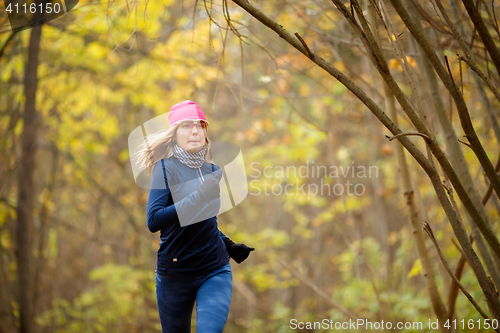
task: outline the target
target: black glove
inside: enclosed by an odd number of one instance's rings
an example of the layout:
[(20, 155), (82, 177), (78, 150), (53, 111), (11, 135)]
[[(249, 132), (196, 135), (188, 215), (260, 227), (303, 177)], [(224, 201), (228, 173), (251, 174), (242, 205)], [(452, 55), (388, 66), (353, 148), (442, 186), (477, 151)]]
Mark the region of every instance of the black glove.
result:
[(255, 250), (255, 248), (249, 247), (244, 244), (240, 243), (236, 244), (230, 239), (226, 237), (224, 240), (229, 257), (232, 258), (239, 264), (242, 262), (249, 256), (250, 252)]
[(211, 200), (220, 197), (220, 191), (219, 180), (217, 177), (213, 176), (204, 181), (200, 188), (198, 190), (200, 196), (203, 201), (207, 200)]

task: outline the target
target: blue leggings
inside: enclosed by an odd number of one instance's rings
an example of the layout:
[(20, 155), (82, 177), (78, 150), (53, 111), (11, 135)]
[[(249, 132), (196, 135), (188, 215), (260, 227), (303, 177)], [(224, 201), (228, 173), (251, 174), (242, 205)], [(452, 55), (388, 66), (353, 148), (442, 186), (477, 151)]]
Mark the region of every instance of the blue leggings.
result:
[(227, 320), (232, 294), (233, 281), (230, 263), (227, 264), (215, 270), (203, 275), (197, 276), (178, 276), (172, 275), (164, 276), (156, 272), (156, 288), (157, 304), (163, 333), (187, 333), (191, 332), (191, 318), (194, 304), (196, 300), (197, 328), (197, 332), (210, 333), (222, 333)]

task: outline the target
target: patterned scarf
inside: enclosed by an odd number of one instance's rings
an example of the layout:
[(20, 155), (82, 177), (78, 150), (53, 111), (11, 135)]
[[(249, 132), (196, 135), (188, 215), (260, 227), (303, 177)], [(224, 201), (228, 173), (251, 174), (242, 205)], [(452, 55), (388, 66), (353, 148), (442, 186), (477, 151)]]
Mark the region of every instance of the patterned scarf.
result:
[(194, 169), (197, 168), (201, 167), (205, 161), (204, 157), (206, 150), (206, 145), (199, 151), (196, 153), (191, 153), (181, 148), (176, 144), (175, 143), (173, 156), (179, 160), (180, 162), (189, 167)]

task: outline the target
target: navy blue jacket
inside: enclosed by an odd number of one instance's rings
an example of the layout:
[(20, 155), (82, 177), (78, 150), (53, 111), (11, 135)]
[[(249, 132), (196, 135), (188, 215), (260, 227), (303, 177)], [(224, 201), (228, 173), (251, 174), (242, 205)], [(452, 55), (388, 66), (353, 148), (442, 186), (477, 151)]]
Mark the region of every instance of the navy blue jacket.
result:
[[(226, 236), (218, 229), (216, 215), (218, 211), (213, 204), (209, 207), (202, 201), (197, 190), (192, 189), (194, 183), (198, 189), (207, 177), (214, 176), (222, 177), (222, 170), (217, 166), (206, 162), (198, 169), (190, 168), (183, 164), (176, 157), (171, 157), (158, 161), (154, 167), (147, 205), (147, 222), (149, 230), (154, 233), (160, 230), (160, 240), (157, 261), (157, 272), (162, 275), (195, 275), (207, 273), (228, 263), (229, 259), (223, 240)], [(178, 184), (192, 184), (190, 189), (183, 188), (184, 192), (182, 200), (172, 190), (177, 191)], [(179, 216), (193, 218), (198, 222), (181, 227)], [(215, 199), (219, 202), (216, 207), (220, 207), (220, 199)]]

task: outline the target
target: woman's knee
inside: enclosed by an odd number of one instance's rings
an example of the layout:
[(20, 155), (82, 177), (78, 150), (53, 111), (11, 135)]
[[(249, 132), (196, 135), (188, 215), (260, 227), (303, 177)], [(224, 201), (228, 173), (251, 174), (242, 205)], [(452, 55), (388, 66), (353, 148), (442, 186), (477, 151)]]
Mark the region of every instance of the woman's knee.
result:
[(197, 327), (202, 328), (204, 332), (217, 333), (222, 332), (227, 321), (232, 295), (232, 276), (231, 272), (223, 272), (213, 276), (205, 281), (198, 291), (196, 300), (197, 322)]

